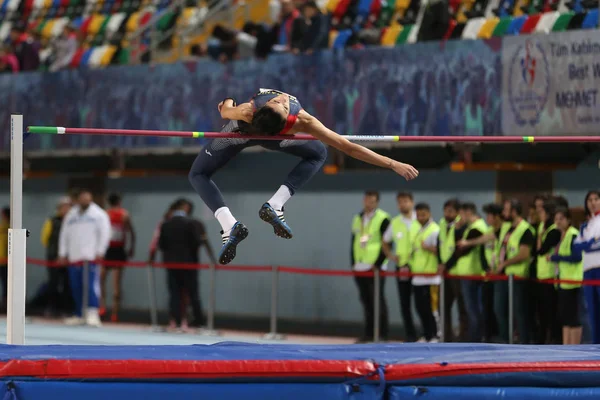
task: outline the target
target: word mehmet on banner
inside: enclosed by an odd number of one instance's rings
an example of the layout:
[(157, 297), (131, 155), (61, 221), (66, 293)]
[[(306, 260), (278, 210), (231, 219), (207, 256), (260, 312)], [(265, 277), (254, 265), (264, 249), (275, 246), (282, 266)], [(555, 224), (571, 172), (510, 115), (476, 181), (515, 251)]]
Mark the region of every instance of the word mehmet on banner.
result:
[(560, 108), (596, 107), (598, 89), (589, 89), (587, 90), (578, 90), (556, 91), (556, 106)]

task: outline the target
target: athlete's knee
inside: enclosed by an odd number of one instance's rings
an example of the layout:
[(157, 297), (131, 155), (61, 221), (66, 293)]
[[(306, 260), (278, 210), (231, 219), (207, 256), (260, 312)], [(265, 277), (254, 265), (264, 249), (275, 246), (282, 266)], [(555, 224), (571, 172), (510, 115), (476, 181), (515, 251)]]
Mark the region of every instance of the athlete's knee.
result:
[(203, 167), (201, 163), (196, 161), (192, 166), (188, 174), (188, 178), (189, 182), (193, 185), (200, 179), (209, 179), (209, 176)]
[(323, 143), (319, 141), (315, 141), (312, 147), (313, 147), (313, 157), (318, 163), (320, 165), (324, 164), (327, 158), (327, 148)]

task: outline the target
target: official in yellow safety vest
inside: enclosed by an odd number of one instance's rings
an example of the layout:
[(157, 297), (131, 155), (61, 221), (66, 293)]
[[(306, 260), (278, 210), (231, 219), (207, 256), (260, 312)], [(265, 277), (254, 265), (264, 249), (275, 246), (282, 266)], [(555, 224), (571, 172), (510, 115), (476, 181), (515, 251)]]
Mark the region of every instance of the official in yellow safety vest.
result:
[[(461, 241), (460, 246), (487, 243), (490, 239), (495, 241), (492, 267), (490, 272), (501, 275), (512, 275), (520, 279), (514, 279), (514, 307), (520, 344), (529, 344), (531, 339), (531, 332), (529, 306), (527, 291), (527, 279), (529, 275), (529, 268), (535, 242), (533, 228), (523, 217), (523, 208), (521, 202), (516, 199), (504, 201), (502, 216), (506, 222), (501, 225), (499, 230), (470, 241)], [(504, 342), (508, 342), (509, 336), (513, 333), (508, 331), (508, 281), (495, 281), (494, 286), (494, 312), (498, 324), (499, 336)]]
[[(502, 206), (492, 203), (484, 206), (483, 209), (485, 216), (488, 229), (484, 237), (491, 237), (491, 239), (484, 244), (487, 267), (486, 269), (488, 274), (495, 272), (494, 248), (496, 244), (495, 233), (500, 232), (502, 225), (506, 223), (502, 215)], [(495, 286), (493, 281), (486, 280), (483, 284), (482, 289), (483, 325), (484, 342), (493, 342), (495, 337), (499, 334), (498, 323), (494, 311), (494, 290)]]
[(556, 275), (555, 270), (555, 265), (548, 261), (548, 256), (554, 253), (561, 239), (561, 233), (554, 223), (554, 215), (556, 208), (555, 203), (549, 200), (543, 200), (546, 202), (537, 210), (540, 222), (537, 228), (537, 244), (535, 277), (537, 280), (534, 285), (535, 301), (535, 310), (539, 323), (538, 336), (535, 341), (539, 344), (559, 344), (562, 342), (561, 337), (561, 330), (559, 322), (556, 316), (558, 308), (558, 293), (554, 285), (540, 282), (538, 281), (543, 280), (554, 279)]
[[(354, 216), (352, 224), (351, 259), (353, 270), (358, 272), (369, 271), (376, 269), (385, 270), (384, 262), (386, 257), (383, 248), (383, 236), (390, 223), (390, 215), (379, 208), (379, 193), (375, 191), (367, 191), (364, 196), (364, 207), (362, 212)], [(374, 277), (355, 276), (355, 281), (358, 287), (365, 318), (365, 328), (364, 335), (357, 342), (364, 342), (372, 341), (374, 336)], [(389, 327), (387, 307), (384, 294), (384, 277), (380, 277), (380, 331), (381, 339), (386, 340), (388, 336)]]
[[(444, 304), (444, 342), (450, 342), (457, 341), (462, 342), (467, 340), (467, 314), (461, 289), (460, 282), (455, 279), (445, 279)], [(443, 273), (444, 267), (456, 249), (456, 242), (461, 238), (465, 228), (464, 221), (461, 221), (459, 214), (460, 202), (456, 199), (449, 199), (444, 204), (443, 209), (444, 217), (439, 221), (440, 231), (437, 244), (438, 250), (439, 273)], [(452, 317), (452, 310), (456, 302), (458, 308), (459, 330), (458, 337), (455, 337), (453, 328)], [(453, 275), (452, 270), (448, 274)]]
[[(432, 220), (429, 204), (420, 203), (415, 206), (418, 223), (412, 224), (411, 235), (412, 249), (409, 263), (411, 270), (414, 274), (437, 274), (438, 261), (437, 256), (437, 242), (439, 231), (439, 225)], [(437, 331), (437, 325), (433, 313), (431, 302), (431, 286), (440, 284), (441, 280), (439, 275), (433, 276), (413, 276), (412, 282), (415, 299), (415, 304), (423, 329), (424, 337), (418, 340), (422, 342), (426, 341), (432, 343), (438, 342)]]
[[(454, 280), (459, 282), (467, 311), (468, 325), (468, 336), (469, 342), (476, 343), (482, 341), (482, 311), (481, 292), (483, 281), (479, 280), (467, 279), (476, 276), (483, 277), (484, 272), (487, 268), (485, 249), (485, 245), (474, 245), (470, 246), (464, 246), (456, 249), (446, 264), (443, 265), (446, 271), (459, 278)], [(460, 219), (465, 225), (462, 235), (462, 240), (473, 240), (483, 236), (489, 230), (483, 219), (478, 216), (475, 204), (471, 202), (465, 202), (460, 205)]]
[(548, 256), (548, 260), (558, 267), (558, 276), (560, 280), (575, 281), (570, 283), (561, 283), (559, 290), (559, 310), (558, 314), (562, 327), (562, 332), (563, 344), (580, 344), (582, 336), (582, 326), (580, 314), (582, 294), (581, 293), (581, 282), (583, 279), (583, 258), (582, 251), (575, 248), (574, 244), (575, 240), (579, 234), (579, 231), (571, 225), (571, 216), (569, 210), (561, 207), (557, 209), (555, 214), (554, 223), (561, 232), (561, 238), (554, 254)]
[[(413, 223), (416, 224), (416, 215), (414, 209), (414, 202), (412, 194), (407, 192), (401, 192), (397, 194), (397, 203), (400, 214), (392, 219), (384, 235), (383, 249), (388, 260), (395, 265), (394, 269), (400, 272), (406, 273), (410, 272), (409, 262), (412, 247), (410, 238), (410, 234)], [(412, 285), (410, 277), (398, 277), (397, 281), (397, 285), (404, 328), (405, 331), (404, 342), (415, 342), (417, 338), (412, 315)]]
[[(520, 278), (529, 278), (529, 269), (535, 243), (533, 227), (523, 219), (523, 210), (521, 202), (516, 199), (504, 201), (503, 216), (511, 223), (509, 229), (502, 229), (499, 238), (499, 250), (496, 256), (498, 261), (496, 273), (514, 276)], [(516, 324), (520, 344), (530, 344), (531, 336), (531, 326), (527, 288), (527, 281), (514, 279), (514, 312), (516, 319)], [(511, 334), (508, 330), (508, 281), (499, 281), (495, 291), (495, 312), (497, 319), (505, 321), (506, 327), (506, 334)]]

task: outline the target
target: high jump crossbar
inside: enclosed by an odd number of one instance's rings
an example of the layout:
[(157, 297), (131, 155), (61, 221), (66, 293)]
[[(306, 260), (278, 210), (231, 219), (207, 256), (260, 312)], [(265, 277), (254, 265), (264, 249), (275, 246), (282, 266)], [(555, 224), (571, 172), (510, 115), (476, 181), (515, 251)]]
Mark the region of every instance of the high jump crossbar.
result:
[[(180, 131), (143, 130), (108, 129), (52, 127), (38, 126), (29, 126), (26, 132), (36, 134), (55, 134), (59, 135), (66, 134), (103, 135), (136, 136), (172, 137), (191, 138), (241, 138), (256, 140), (319, 140), (311, 135), (304, 134), (267, 136), (261, 135), (249, 135), (237, 133), (216, 132)], [(348, 140), (354, 142), (433, 142), (464, 143), (468, 142), (481, 143), (547, 143), (552, 142), (556, 143), (575, 142), (600, 142), (600, 136), (471, 136), (409, 136), (387, 135), (343, 135)]]

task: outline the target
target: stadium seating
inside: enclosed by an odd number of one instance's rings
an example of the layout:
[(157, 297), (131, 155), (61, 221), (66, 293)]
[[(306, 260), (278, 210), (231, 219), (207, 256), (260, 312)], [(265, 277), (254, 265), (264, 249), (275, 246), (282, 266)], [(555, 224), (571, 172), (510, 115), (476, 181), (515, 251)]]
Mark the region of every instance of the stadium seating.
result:
[[(7, 40), (11, 27), (23, 24), (44, 43), (60, 35), (69, 23), (82, 33), (80, 47), (69, 64), (73, 67), (85, 66), (94, 67), (129, 63), (140, 53), (133, 53), (132, 48), (131, 35), (152, 22), (159, 32), (168, 32), (174, 27), (180, 31), (197, 24), (207, 12), (207, 4), (189, 0), (182, 9), (170, 6), (170, 0), (0, 0), (0, 40)], [(598, 27), (598, 13), (597, 2), (590, 0), (449, 0), (448, 5), (449, 16), (437, 40), (462, 39), (487, 39), (500, 36), (556, 32), (578, 29), (593, 29)], [(322, 10), (330, 16), (331, 26), (329, 46), (337, 49), (353, 44), (358, 31), (367, 28), (375, 31), (382, 46), (395, 46), (416, 41), (430, 1), (412, 0), (325, 0)], [(240, 29), (246, 21), (270, 23), (269, 0), (256, 0), (235, 8), (234, 15), (217, 16), (203, 25), (204, 30), (186, 39), (186, 55), (191, 45), (206, 41), (215, 25), (220, 23)], [(166, 43), (173, 47), (179, 46), (179, 37), (175, 34)], [(143, 50), (148, 44), (148, 35), (139, 35)], [(43, 49), (41, 55), (43, 59), (50, 57), (50, 49)]]

